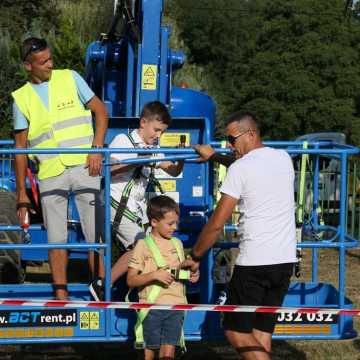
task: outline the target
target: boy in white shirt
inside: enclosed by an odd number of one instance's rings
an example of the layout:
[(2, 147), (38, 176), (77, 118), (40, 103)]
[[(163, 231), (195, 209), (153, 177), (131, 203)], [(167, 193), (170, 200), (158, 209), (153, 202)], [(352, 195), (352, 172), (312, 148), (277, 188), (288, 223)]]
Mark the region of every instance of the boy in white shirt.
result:
[[(111, 195), (111, 220), (113, 225), (112, 234), (112, 238), (119, 247), (122, 254), (112, 268), (111, 279), (111, 285), (120, 277), (127, 272), (128, 264), (135, 242), (145, 236), (145, 227), (148, 222), (146, 214), (146, 195), (149, 185), (154, 185), (157, 181), (154, 176), (154, 168), (160, 168), (172, 176), (178, 176), (181, 172), (183, 168), (183, 161), (175, 162), (167, 161), (163, 161), (153, 164), (117, 164), (112, 166)], [(109, 146), (111, 148), (159, 148), (158, 142), (161, 135), (168, 127), (171, 122), (171, 117), (165, 105), (158, 101), (154, 101), (145, 105), (141, 112), (140, 119), (139, 128), (134, 130), (129, 134), (119, 134), (112, 141)], [(134, 153), (115, 153), (110, 157), (115, 161), (139, 157), (149, 157), (149, 155), (141, 155)], [(95, 282), (90, 285), (90, 290), (93, 296), (97, 299), (98, 287), (103, 285)]]

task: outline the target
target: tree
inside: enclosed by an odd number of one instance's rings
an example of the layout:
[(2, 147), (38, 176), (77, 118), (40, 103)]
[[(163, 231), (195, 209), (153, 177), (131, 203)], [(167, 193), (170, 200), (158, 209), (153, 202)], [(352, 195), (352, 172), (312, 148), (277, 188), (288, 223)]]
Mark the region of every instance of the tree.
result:
[[(218, 0), (200, 0), (195, 4), (189, 0), (174, 3), (177, 24), (181, 29), (181, 34), (191, 53), (190, 60), (205, 68), (212, 78), (211, 87), (208, 91), (213, 95), (219, 106), (221, 118), (226, 114), (236, 109), (254, 110), (263, 120), (263, 130), (266, 137), (273, 139), (288, 139), (304, 133), (315, 131), (344, 131), (352, 143), (359, 143), (359, 98), (360, 74), (359, 61), (360, 25), (357, 18), (344, 18), (344, 2), (340, 0), (253, 0), (231, 0), (226, 2)], [(222, 127), (221, 120), (216, 125)]]
[(104, 1), (98, 0), (82, 0), (78, 1), (72, 0), (19, 0), (15, 1), (3, 0), (0, 3), (0, 80), (2, 85), (0, 89), (0, 138), (9, 138), (12, 130), (12, 101), (10, 93), (23, 84), (26, 80), (26, 74), (22, 68), (19, 51), (22, 40), (29, 36), (46, 37), (53, 50), (55, 66), (63, 68), (73, 68), (81, 73), (84, 69), (84, 63), (86, 48), (90, 41), (96, 40), (101, 32), (105, 32), (112, 16), (113, 0)]

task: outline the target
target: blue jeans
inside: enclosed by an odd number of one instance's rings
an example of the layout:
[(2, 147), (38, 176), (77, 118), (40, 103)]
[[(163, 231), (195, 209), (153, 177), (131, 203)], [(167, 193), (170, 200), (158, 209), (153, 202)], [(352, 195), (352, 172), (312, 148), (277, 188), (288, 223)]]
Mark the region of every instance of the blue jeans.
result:
[(171, 345), (178, 346), (180, 345), (180, 341), (184, 319), (184, 311), (156, 310), (150, 310), (148, 314), (143, 322), (143, 335), (145, 344), (145, 348), (150, 349), (159, 349), (161, 345)]

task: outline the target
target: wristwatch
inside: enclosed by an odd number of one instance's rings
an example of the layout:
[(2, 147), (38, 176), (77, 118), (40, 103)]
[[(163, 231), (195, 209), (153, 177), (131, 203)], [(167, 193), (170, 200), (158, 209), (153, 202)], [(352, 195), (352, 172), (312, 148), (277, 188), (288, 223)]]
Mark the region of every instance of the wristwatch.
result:
[(95, 144), (91, 145), (91, 148), (96, 149), (100, 149), (104, 147), (101, 145), (93, 145)]

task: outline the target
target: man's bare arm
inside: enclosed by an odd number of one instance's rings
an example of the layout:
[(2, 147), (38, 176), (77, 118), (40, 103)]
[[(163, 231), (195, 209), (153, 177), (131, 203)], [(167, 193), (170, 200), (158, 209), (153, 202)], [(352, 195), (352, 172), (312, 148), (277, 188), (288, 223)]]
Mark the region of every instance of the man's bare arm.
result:
[(207, 223), (202, 230), (195, 245), (192, 250), (193, 254), (199, 257), (204, 255), (208, 249), (212, 247), (222, 232), (224, 226), (226, 222), (230, 217), (238, 201), (238, 200), (226, 194), (222, 194), (221, 198), (215, 210)]
[(221, 163), (219, 164), (226, 166), (224, 167), (229, 167), (232, 163), (236, 161), (236, 159), (235, 155), (231, 154), (226, 154), (214, 153), (210, 158), (209, 160), (214, 162)]
[[(26, 180), (27, 162), (28, 162), (26, 154), (15, 154), (15, 165), (16, 183), (16, 187), (17, 203), (26, 203), (30, 204), (30, 201), (27, 195), (26, 189), (26, 185), (25, 178)], [(15, 149), (27, 149), (28, 129), (23, 130), (18, 130), (14, 132), (15, 142)], [(25, 214), (28, 208), (24, 207), (19, 208), (17, 213), (19, 218), (20, 224), (24, 224)]]
[(94, 136), (93, 145), (99, 146), (103, 146), (106, 132), (108, 127), (108, 115), (107, 110), (104, 104), (97, 96), (93, 96), (90, 101), (85, 106), (94, 113), (95, 117), (95, 123), (96, 127)]
[(200, 234), (196, 243), (185, 261), (181, 265), (182, 268), (190, 268), (194, 272), (198, 270), (200, 264), (199, 262), (201, 257), (204, 256), (208, 249), (212, 247), (220, 235), (227, 220), (231, 215), (236, 205), (238, 200), (228, 195), (223, 194), (214, 212)]
[[(105, 106), (101, 100), (97, 96), (93, 96), (90, 101), (85, 106), (95, 114), (95, 122), (96, 126), (95, 131), (93, 142), (94, 146), (102, 147), (104, 143), (105, 136), (108, 126), (108, 114)], [(89, 175), (94, 176), (99, 175), (101, 171), (102, 159), (102, 154), (89, 154), (88, 157), (87, 163), (89, 167)]]
[(211, 145), (203, 144), (197, 144), (199, 145), (194, 145), (193, 147), (198, 153), (200, 155), (199, 162), (203, 162), (210, 161), (217, 162), (224, 166), (229, 167), (236, 159), (235, 155), (231, 154), (224, 154), (216, 153), (214, 149)]

